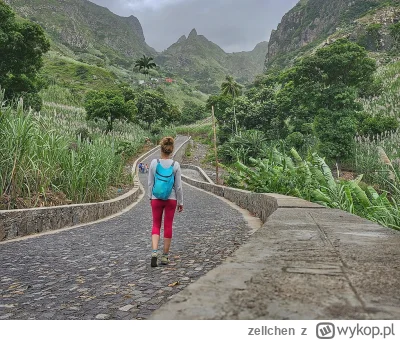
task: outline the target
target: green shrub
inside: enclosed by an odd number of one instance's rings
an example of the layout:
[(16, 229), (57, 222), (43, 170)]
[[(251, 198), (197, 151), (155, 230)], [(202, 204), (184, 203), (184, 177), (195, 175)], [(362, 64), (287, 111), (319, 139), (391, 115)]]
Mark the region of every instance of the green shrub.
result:
[(400, 47), (400, 22), (399, 22), (395, 24), (394, 24), (389, 27), (390, 34), (394, 41), (394, 49), (399, 49)]
[(243, 132), (239, 135), (234, 136), (230, 138), (227, 142), (220, 146), (218, 153), (221, 161), (229, 164), (235, 162), (239, 160), (245, 164), (248, 164), (250, 158), (255, 158), (264, 156), (267, 145), (267, 140), (265, 136), (262, 132), (255, 130), (249, 130)]
[(80, 65), (79, 65), (76, 70), (76, 75), (80, 77), (83, 80), (87, 79), (89, 72), (88, 68), (84, 67), (86, 66)]
[(361, 183), (363, 176), (359, 176), (356, 180), (348, 181), (334, 179), (332, 172), (323, 159), (316, 154), (311, 155), (307, 160), (302, 159), (295, 149), (290, 150), (290, 155), (280, 153), (274, 148), (264, 160), (251, 158), (251, 168), (238, 161), (233, 168), (229, 169), (229, 176), (226, 181), (228, 185), (238, 188), (263, 193), (278, 193), (301, 198), (315, 202), (330, 208), (339, 209), (358, 215), (391, 228), (400, 230), (400, 212), (398, 204), (400, 196), (400, 183), (398, 177), (393, 184), (394, 188), (392, 197), (388, 198), (387, 192), (379, 193), (372, 187)]
[(117, 155), (121, 155), (126, 159), (134, 155), (138, 152), (138, 146), (136, 143), (129, 141), (119, 141), (117, 145), (116, 152)]
[(379, 134), (386, 132), (396, 131), (399, 127), (399, 123), (397, 118), (392, 116), (366, 116), (360, 124), (359, 130), (359, 134), (364, 135), (371, 135), (371, 136)]
[(42, 108), (43, 101), (39, 94), (34, 92), (32, 93), (31, 93), (24, 92), (20, 94), (20, 98), (22, 98), (24, 102), (24, 106), (27, 108), (30, 108), (37, 112), (39, 112)]
[(305, 143), (304, 135), (300, 132), (295, 132), (287, 136), (285, 140), (286, 140), (287, 145), (291, 148), (299, 149), (302, 148)]

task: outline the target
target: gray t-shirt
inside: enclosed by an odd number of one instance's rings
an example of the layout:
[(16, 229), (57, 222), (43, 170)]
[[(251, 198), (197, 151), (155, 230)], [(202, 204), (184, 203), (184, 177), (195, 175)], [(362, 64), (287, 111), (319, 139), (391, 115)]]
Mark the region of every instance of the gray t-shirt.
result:
[[(180, 164), (175, 161), (174, 168), (174, 173), (175, 177), (174, 186), (171, 194), (168, 199), (177, 200), (177, 205), (183, 205), (183, 195), (181, 177), (181, 171)], [(152, 195), (152, 192), (154, 184), (154, 177), (156, 172), (157, 164), (157, 159), (153, 159), (151, 163), (149, 168), (148, 183), (148, 195), (149, 199), (158, 199)], [(160, 159), (161, 166), (167, 168), (171, 166), (174, 160), (170, 159)]]

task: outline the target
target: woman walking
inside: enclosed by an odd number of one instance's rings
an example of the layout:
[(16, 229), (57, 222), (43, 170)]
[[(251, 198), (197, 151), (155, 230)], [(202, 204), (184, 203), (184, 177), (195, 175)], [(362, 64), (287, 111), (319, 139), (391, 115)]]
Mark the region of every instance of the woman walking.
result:
[(169, 253), (172, 237), (172, 227), (176, 208), (179, 212), (183, 212), (183, 196), (181, 178), (181, 171), (180, 164), (171, 158), (174, 148), (174, 139), (171, 137), (164, 137), (161, 142), (161, 158), (152, 160), (149, 170), (148, 183), (148, 194), (151, 204), (153, 220), (152, 233), (152, 248), (151, 267), (157, 267), (158, 251), (162, 218), (164, 213), (164, 246), (163, 253), (161, 257), (161, 264), (166, 265), (169, 263)]

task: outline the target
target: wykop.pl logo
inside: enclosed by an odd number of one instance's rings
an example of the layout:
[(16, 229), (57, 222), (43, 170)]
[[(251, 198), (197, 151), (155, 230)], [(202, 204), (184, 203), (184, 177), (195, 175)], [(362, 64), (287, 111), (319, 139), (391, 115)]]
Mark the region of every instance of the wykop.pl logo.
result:
[(333, 339), (335, 336), (335, 328), (334, 324), (330, 323), (319, 323), (316, 327), (316, 332), (317, 338), (322, 339)]

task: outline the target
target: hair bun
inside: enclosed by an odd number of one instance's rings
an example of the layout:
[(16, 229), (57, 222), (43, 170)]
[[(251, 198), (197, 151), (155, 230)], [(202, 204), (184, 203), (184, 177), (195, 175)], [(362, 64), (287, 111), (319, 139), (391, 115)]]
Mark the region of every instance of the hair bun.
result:
[(171, 137), (164, 137), (160, 143), (162, 152), (167, 153), (165, 154), (170, 154), (173, 152), (174, 146), (174, 139)]

